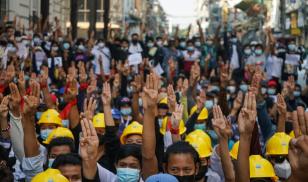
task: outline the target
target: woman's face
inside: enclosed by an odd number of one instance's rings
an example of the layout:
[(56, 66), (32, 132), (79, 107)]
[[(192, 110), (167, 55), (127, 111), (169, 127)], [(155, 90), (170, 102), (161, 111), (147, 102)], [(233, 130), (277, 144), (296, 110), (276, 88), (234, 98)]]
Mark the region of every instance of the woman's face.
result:
[(180, 153), (178, 154), (174, 154), (170, 155), (167, 165), (165, 167), (165, 171), (169, 174), (176, 176), (186, 176), (195, 175), (198, 173), (199, 169), (199, 168), (195, 163), (193, 158), (191, 154), (186, 154)]
[(138, 169), (140, 170), (141, 168), (140, 161), (136, 158), (132, 156), (128, 156), (128, 157), (122, 159), (118, 161), (117, 165), (116, 163), (116, 168), (125, 168)]

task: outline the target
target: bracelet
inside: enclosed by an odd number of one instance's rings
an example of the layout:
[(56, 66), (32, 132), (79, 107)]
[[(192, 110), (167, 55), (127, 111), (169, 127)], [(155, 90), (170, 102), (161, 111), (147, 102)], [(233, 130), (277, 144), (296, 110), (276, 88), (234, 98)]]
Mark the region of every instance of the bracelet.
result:
[(172, 133), (170, 134), (177, 135), (179, 134), (179, 128), (175, 129), (171, 127), (170, 132)]
[(1, 129), (1, 132), (8, 132), (11, 126), (9, 122), (8, 124), (8, 127), (5, 129)]

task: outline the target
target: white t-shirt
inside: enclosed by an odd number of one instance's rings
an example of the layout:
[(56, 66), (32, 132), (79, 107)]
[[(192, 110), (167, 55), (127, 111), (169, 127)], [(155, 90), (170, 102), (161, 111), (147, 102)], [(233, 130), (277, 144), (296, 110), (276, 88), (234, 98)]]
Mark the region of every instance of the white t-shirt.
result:
[(264, 54), (263, 54), (259, 56), (252, 56), (248, 57), (246, 64), (259, 65), (263, 68), (265, 68), (265, 64), (266, 58)]
[[(109, 75), (110, 73), (110, 68), (111, 56), (110, 49), (107, 47), (100, 48), (96, 46), (92, 49), (92, 52), (91, 52), (94, 56), (94, 61), (93, 59), (92, 63), (94, 66), (94, 73), (97, 74), (101, 74), (100, 64), (102, 64), (104, 73), (105, 75)], [(102, 59), (102, 63), (99, 62), (100, 56)]]
[(195, 51), (191, 54), (190, 55), (186, 49), (184, 52), (183, 50), (183, 56), (185, 61), (196, 61), (201, 55), (201, 53), (197, 50), (193, 50)]

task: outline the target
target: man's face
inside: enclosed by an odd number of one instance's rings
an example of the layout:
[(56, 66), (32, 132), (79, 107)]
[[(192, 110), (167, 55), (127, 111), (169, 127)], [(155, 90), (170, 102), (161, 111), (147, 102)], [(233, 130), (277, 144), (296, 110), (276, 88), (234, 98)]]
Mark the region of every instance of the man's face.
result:
[(52, 147), (50, 151), (50, 155), (49, 156), (54, 159), (61, 154), (66, 154), (72, 152), (70, 149), (71, 148), (67, 145), (62, 145), (60, 146), (56, 146)]
[(117, 165), (116, 163), (116, 168), (126, 168), (137, 169), (141, 169), (141, 167), (140, 163), (138, 159), (132, 156), (128, 156), (128, 157), (122, 159), (118, 161)]
[(75, 165), (67, 164), (69, 165), (60, 166), (58, 169), (60, 170), (61, 174), (65, 176), (70, 182), (80, 182), (82, 181), (81, 170), (81, 166), (79, 165)]
[(199, 169), (194, 162), (193, 157), (189, 154), (185, 154), (179, 153), (181, 154), (174, 154), (170, 155), (169, 160), (168, 158), (168, 163), (165, 170), (167, 173), (176, 176), (186, 176), (195, 175), (197, 174)]
[(132, 134), (134, 135), (128, 135), (130, 136), (126, 137), (125, 144), (133, 144), (142, 145), (142, 140), (143, 142), (142, 135), (136, 134)]

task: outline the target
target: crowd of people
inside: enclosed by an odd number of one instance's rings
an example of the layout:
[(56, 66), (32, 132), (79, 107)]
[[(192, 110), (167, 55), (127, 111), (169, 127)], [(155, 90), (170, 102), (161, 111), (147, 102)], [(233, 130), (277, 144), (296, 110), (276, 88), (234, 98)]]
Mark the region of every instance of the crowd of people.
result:
[(26, 29), (17, 25), (15, 21), (3, 21), (0, 28), (0, 129), (0, 181), (67, 182), (93, 181), (110, 182), (206, 182), (275, 182), (279, 181), (298, 182), (308, 181), (308, 89), (308, 56), (304, 46), (296, 44), (295, 39), (279, 39), (274, 37), (270, 28), (263, 29), (264, 38), (256, 37), (243, 45), (242, 36), (244, 31), (238, 28), (229, 33), (223, 26), (218, 27), (216, 34), (206, 36), (198, 21), (199, 35), (190, 36), (190, 27), (186, 37), (179, 37), (177, 31), (172, 35), (152, 36), (143, 26), (140, 33), (134, 33), (128, 36), (126, 27), (123, 35), (109, 36), (108, 40), (97, 37), (92, 32), (88, 38), (71, 39), (70, 32), (64, 35), (56, 17), (55, 28), (41, 31), (39, 27)]

